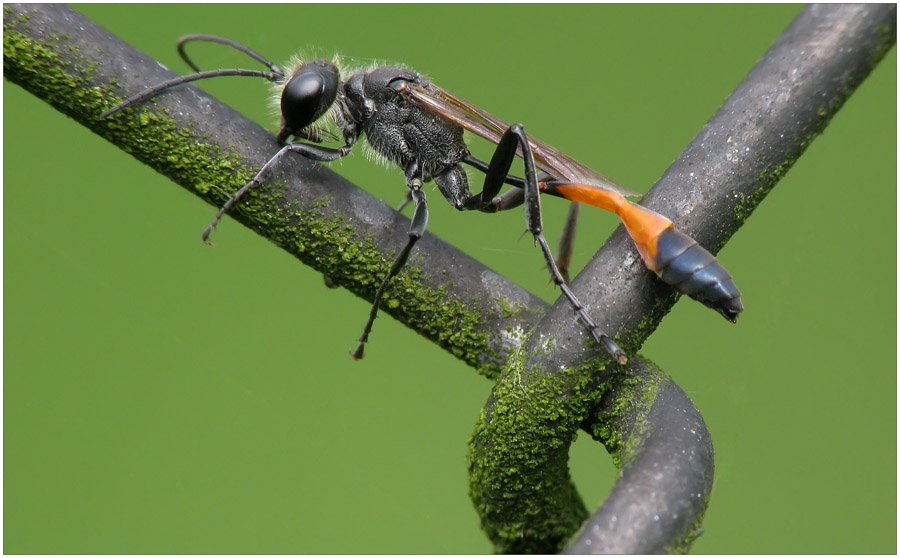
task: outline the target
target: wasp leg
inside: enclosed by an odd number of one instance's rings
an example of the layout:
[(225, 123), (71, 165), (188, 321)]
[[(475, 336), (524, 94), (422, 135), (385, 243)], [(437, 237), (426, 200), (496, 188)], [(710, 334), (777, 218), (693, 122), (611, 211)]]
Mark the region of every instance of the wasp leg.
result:
[(511, 189), (499, 196), (494, 198), (489, 208), (482, 210), (491, 212), (502, 211), (518, 207), (522, 205), (525, 200), (524, 189)]
[[(524, 191), (521, 186), (510, 190), (495, 198), (487, 205), (483, 204), (481, 195), (472, 196), (465, 201), (466, 206), (461, 209), (465, 210), (472, 209), (477, 209), (484, 212), (492, 213), (514, 208), (520, 206), (524, 201)], [(405, 199), (397, 209), (400, 213), (412, 200), (410, 193), (408, 192)], [(524, 180), (515, 177), (509, 176), (507, 182), (518, 180), (524, 184)]]
[(486, 176), (482, 193), (472, 196), (465, 205), (464, 209), (480, 209), (493, 208), (496, 204), (494, 197), (498, 194), (502, 186), (509, 178), (509, 172), (518, 147), (521, 149), (525, 165), (524, 188), (524, 200), (526, 224), (527, 230), (533, 234), (536, 243), (540, 246), (553, 282), (558, 285), (572, 306), (576, 314), (587, 327), (598, 344), (602, 345), (619, 364), (625, 364), (628, 359), (625, 353), (612, 338), (596, 325), (582, 304), (568, 286), (558, 268), (548, 244), (542, 233), (542, 223), (540, 209), (540, 192), (533, 155), (522, 125), (517, 124), (510, 127), (503, 135), (485, 172)]
[[(566, 283), (569, 283), (569, 276), (568, 272), (574, 247), (575, 235), (580, 208), (579, 204), (573, 203), (570, 207), (558, 246), (558, 254), (555, 260), (560, 271)], [(480, 210), (487, 212), (500, 211), (521, 205), (524, 201), (522, 190), (510, 190), (495, 200), (499, 204), (493, 204)], [(485, 173), (486, 173), (489, 165), (470, 154), (462, 161)], [(525, 189), (525, 179), (514, 176), (508, 174), (504, 181), (518, 189)], [(554, 180), (552, 176), (542, 171), (537, 177), (538, 183)]]
[(294, 152), (313, 160), (326, 162), (336, 160), (350, 153), (351, 148), (349, 144), (336, 149), (302, 143), (291, 143), (281, 148), (257, 173), (252, 180), (238, 190), (234, 194), (219, 210), (211, 222), (203, 231), (202, 238), (206, 244), (213, 245), (209, 238), (212, 231), (225, 213), (250, 189), (260, 184), (262, 175), (270, 168), (287, 152)]
[(578, 219), (581, 205), (577, 202), (572, 202), (570, 206), (559, 242), (557, 250), (556, 263), (566, 283), (570, 283), (568, 270), (570, 266), (573, 253)]
[[(489, 164), (468, 153), (461, 161), (479, 170), (483, 173), (487, 173)], [(525, 185), (525, 179), (512, 175), (507, 175), (504, 181), (506, 183), (520, 189), (524, 189)], [(541, 171), (537, 176), (537, 182), (550, 182), (555, 180), (551, 174)]]
[(415, 243), (421, 238), (427, 228), (428, 213), (425, 194), (422, 190), (422, 183), (420, 179), (413, 179), (409, 186), (410, 196), (415, 205), (414, 214), (408, 232), (408, 242), (396, 257), (388, 273), (383, 280), (376, 293), (367, 323), (359, 340), (360, 342), (356, 350), (351, 353), (354, 360), (358, 360), (364, 357), (364, 346), (370, 334), (387, 286), (392, 278), (396, 276), (405, 264)]
[(412, 202), (412, 195), (410, 190), (408, 190), (403, 201), (401, 203), (396, 209), (397, 210), (395, 211), (402, 212), (409, 203)]

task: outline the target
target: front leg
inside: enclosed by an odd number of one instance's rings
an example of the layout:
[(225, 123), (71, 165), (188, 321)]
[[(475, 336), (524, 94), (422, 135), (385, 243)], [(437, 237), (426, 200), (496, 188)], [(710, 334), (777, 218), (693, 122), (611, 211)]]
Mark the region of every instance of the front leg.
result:
[(352, 148), (352, 142), (348, 141), (345, 145), (337, 149), (298, 142), (288, 144), (281, 148), (257, 173), (252, 180), (235, 192), (232, 196), (219, 210), (212, 221), (203, 231), (202, 238), (206, 244), (212, 245), (209, 236), (221, 218), (248, 190), (260, 184), (263, 174), (270, 168), (287, 152), (294, 152), (312, 160), (326, 162), (337, 160), (349, 154)]

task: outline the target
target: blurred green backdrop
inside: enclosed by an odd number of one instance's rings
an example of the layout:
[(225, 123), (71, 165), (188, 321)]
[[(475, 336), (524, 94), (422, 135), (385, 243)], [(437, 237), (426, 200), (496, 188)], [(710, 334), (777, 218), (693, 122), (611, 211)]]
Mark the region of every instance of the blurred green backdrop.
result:
[[(202, 245), (198, 235), (216, 211), (10, 83), (4, 83), (4, 550), (8, 553), (479, 553), (491, 550), (467, 496), (465, 457), (469, 437), (491, 382), (389, 318), (379, 319), (365, 360), (354, 364), (347, 355), (365, 319), (369, 303), (322, 285), (322, 277), (226, 217), (217, 231), (215, 250)], [(896, 55), (894, 48), (719, 256), (739, 282), (747, 309), (736, 327), (685, 298), (643, 348), (692, 396), (708, 423), (717, 451), (716, 480), (698, 553), (894, 553), (896, 541)], [(80, 11), (178, 72), (187, 73), (173, 46), (182, 34), (201, 32), (232, 37), (279, 62), (312, 45), (367, 63), (371, 59), (406, 62), (446, 88), (546, 140), (634, 190), (648, 189), (800, 10), (799, 6), (590, 6), (91, 5)], [(521, 234), (522, 215), (459, 214), (433, 197), (430, 229), (546, 299), (553, 299), (538, 251)], [(589, 508), (600, 506), (616, 475), (602, 448), (582, 435), (572, 451), (573, 474)], [(204, 82), (209, 91), (271, 129), (266, 84), (244, 78)], [(377, 168), (359, 154), (333, 167), (356, 183), (380, 185), (376, 194), (394, 205), (404, 193), (400, 171)], [(575, 258), (579, 269), (617, 224), (605, 212), (585, 210)], [(222, 47), (200, 45), (193, 51), (203, 67), (249, 66), (248, 60)], [(554, 242), (567, 205), (545, 202), (545, 227)]]

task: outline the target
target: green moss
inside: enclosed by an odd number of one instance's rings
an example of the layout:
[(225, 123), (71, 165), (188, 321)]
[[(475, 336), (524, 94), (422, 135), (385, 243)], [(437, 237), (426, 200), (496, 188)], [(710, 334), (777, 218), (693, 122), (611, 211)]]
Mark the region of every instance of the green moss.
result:
[[(665, 547), (664, 552), (667, 554), (687, 554), (690, 550), (694, 542), (703, 533), (702, 523), (705, 513), (700, 513), (695, 515), (695, 519), (689, 527), (669, 545)], [(709, 492), (704, 497), (701, 510), (707, 510), (709, 502)]]
[[(739, 201), (734, 205), (734, 213), (736, 220), (736, 227), (742, 226), (756, 208), (793, 165), (801, 153), (797, 153), (795, 157), (788, 158), (777, 165), (770, 163), (758, 176), (756, 189), (748, 195), (740, 192), (733, 192)], [(805, 145), (811, 142), (815, 135), (813, 134), (801, 144)]]
[(878, 26), (877, 34), (879, 38), (875, 45), (871, 49), (870, 54), (873, 67), (879, 63), (882, 59), (893, 47), (896, 42), (896, 28), (886, 23)]
[[(737, 227), (741, 226), (756, 208), (793, 165), (801, 153), (797, 153), (795, 157), (787, 158), (779, 164), (769, 164), (759, 175), (757, 181), (757, 188), (749, 195), (735, 191), (735, 196), (739, 199), (734, 208), (734, 213), (737, 223)], [(812, 134), (808, 139), (801, 143), (805, 146), (809, 144), (816, 134)]]
[[(641, 396), (636, 410), (633, 414), (634, 420), (632, 427), (625, 435), (625, 440), (614, 459), (620, 469), (627, 468), (633, 461), (647, 437), (650, 425), (648, 419), (649, 414), (664, 382), (668, 381), (667, 377), (652, 367), (653, 372), (648, 381), (637, 380), (633, 388), (637, 389), (640, 383)], [(636, 400), (628, 400), (627, 404)]]
[[(628, 468), (633, 463), (650, 432), (649, 415), (661, 391), (670, 380), (658, 367), (650, 363), (644, 368), (646, 376), (623, 378), (615, 391), (616, 399), (608, 406), (609, 410), (601, 413), (592, 433), (593, 437), (605, 443), (620, 471)], [(693, 542), (702, 531), (703, 513), (696, 513), (693, 521), (678, 538), (665, 548), (666, 553), (688, 553)], [(709, 493), (705, 493), (701, 509), (705, 510), (708, 505)]]
[(627, 377), (622, 379), (616, 391), (616, 397), (611, 404), (606, 405), (606, 409), (599, 412), (591, 434), (594, 439), (604, 444), (617, 468), (621, 470), (623, 450), (626, 439), (626, 432), (621, 422), (621, 417), (627, 417), (630, 407), (630, 403), (637, 399), (635, 395), (640, 380)]
[(498, 296), (493, 299), (500, 311), (502, 317), (507, 318), (518, 316), (524, 308), (524, 305), (520, 303), (512, 303), (502, 296)]
[(630, 355), (637, 355), (644, 342), (657, 328), (665, 316), (672, 308), (677, 300), (681, 298), (681, 294), (673, 289), (671, 292), (671, 298), (665, 297), (659, 297), (654, 300), (653, 304), (646, 314), (642, 316), (639, 322), (624, 335), (617, 336), (616, 340), (623, 349)]
[[(540, 306), (530, 307), (520, 302), (513, 302), (502, 296), (497, 296), (492, 299), (494, 306), (499, 309), (499, 315), (504, 319), (517, 318), (521, 318), (528, 323), (533, 323), (535, 322), (546, 313), (546, 307)], [(525, 313), (530, 314), (531, 317), (526, 318)], [(473, 296), (473, 303), (477, 301)]]
[[(601, 416), (593, 435), (605, 444), (618, 467), (626, 467), (635, 456), (647, 434), (647, 416), (666, 377), (661, 373), (646, 382), (636, 377), (608, 377), (600, 384), (598, 370), (607, 369), (608, 359), (592, 361), (575, 368), (554, 369), (552, 374), (528, 367), (533, 355), (554, 353), (552, 339), (528, 339), (530, 332), (520, 347), (510, 355), (503, 375), (495, 386), (488, 412), (482, 414), (472, 438), (468, 461), (470, 473), (470, 493), (482, 520), (482, 525), (498, 552), (556, 552), (561, 551), (587, 518), (587, 511), (574, 488), (568, 470), (568, 452), (586, 415), (617, 382), (616, 398)], [(626, 346), (633, 345), (658, 323), (666, 304), (661, 301), (637, 328), (636, 335), (625, 340)]]
[[(597, 372), (609, 364), (609, 359), (593, 361), (574, 369), (566, 368), (555, 370), (549, 375), (528, 367), (526, 361), (543, 349), (550, 350), (551, 341), (537, 342), (531, 338), (511, 354), (492, 394), (492, 406), (481, 417), (473, 434), (468, 460), (470, 475), (470, 494), (482, 520), (483, 527), (498, 552), (559, 552), (585, 520), (588, 513), (573, 484), (568, 469), (568, 451), (588, 411), (608, 388), (608, 384), (598, 385)], [(538, 350), (529, 350), (528, 346), (537, 346)]]

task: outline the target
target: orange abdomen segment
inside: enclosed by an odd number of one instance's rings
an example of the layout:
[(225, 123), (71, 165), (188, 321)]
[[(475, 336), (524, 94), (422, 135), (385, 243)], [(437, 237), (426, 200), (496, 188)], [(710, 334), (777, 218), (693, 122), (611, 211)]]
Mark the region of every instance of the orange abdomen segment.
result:
[(554, 185), (554, 189), (567, 199), (591, 205), (616, 213), (624, 224), (647, 268), (659, 274), (662, 268), (659, 264), (657, 239), (662, 232), (673, 227), (672, 222), (663, 216), (655, 212), (632, 203), (616, 192), (592, 186), (579, 184)]

